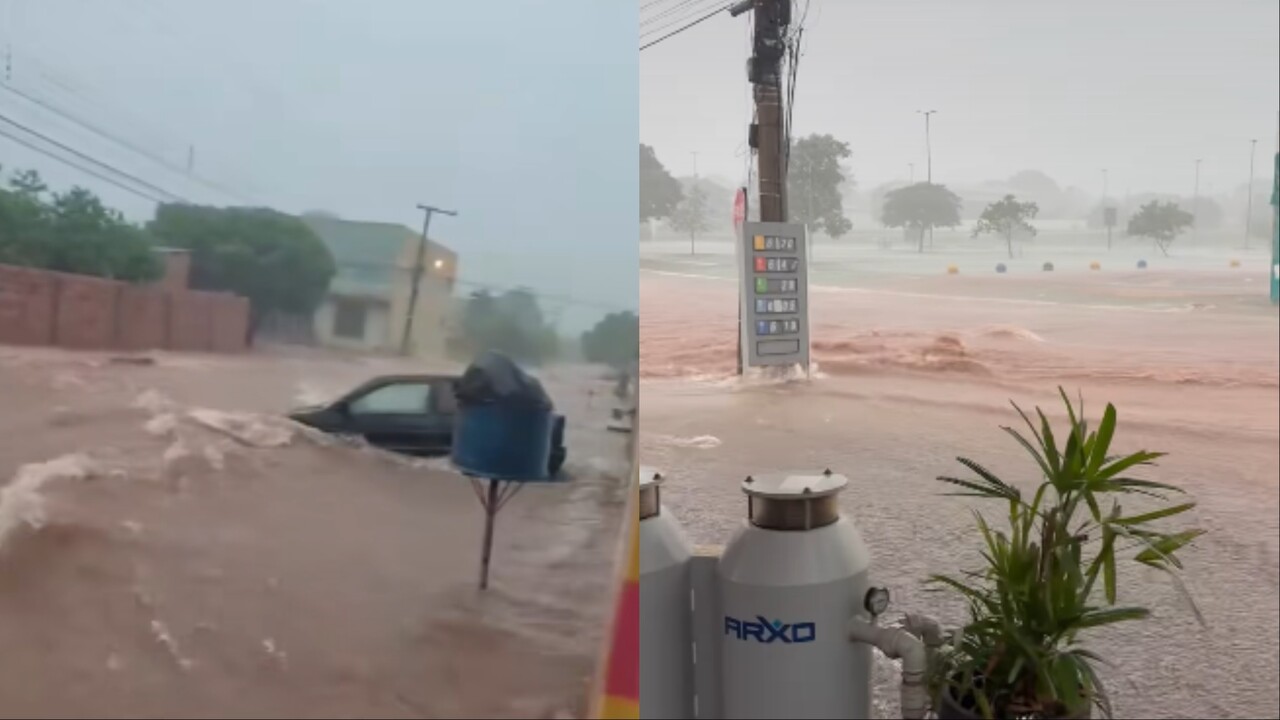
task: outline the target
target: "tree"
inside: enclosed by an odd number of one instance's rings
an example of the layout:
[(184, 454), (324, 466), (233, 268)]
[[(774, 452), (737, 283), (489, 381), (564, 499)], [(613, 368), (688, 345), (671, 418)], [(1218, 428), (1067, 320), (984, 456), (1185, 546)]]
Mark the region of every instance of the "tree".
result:
[(194, 289), (231, 292), (247, 297), (251, 305), (247, 341), (252, 342), (263, 319), (273, 312), (308, 314), (313, 312), (324, 297), (336, 270), (334, 260), (327, 248), (306, 224), (298, 218), (268, 209), (250, 208), (221, 208), (163, 203), (157, 210), (155, 218), (149, 225), (150, 232), (165, 245), (192, 251), (191, 285)]
[(617, 369), (626, 369), (639, 359), (639, 319), (634, 313), (626, 311), (608, 314), (591, 329), (581, 335), (581, 345), (584, 358), (589, 362), (608, 365)]
[(10, 190), (0, 190), (0, 262), (63, 272), (92, 275), (131, 282), (143, 282), (157, 279), (162, 271), (161, 263), (153, 252), (150, 238), (143, 230), (127, 222), (119, 212), (105, 207), (93, 193), (77, 186), (64, 193), (53, 193), (46, 203), (47, 186), (36, 171), (16, 171), (9, 180)]
[(887, 227), (901, 227), (919, 232), (919, 252), (924, 252), (924, 230), (935, 227), (955, 227), (960, 225), (960, 197), (942, 185), (924, 182), (906, 186), (886, 193), (880, 221)]
[(842, 190), (852, 187), (852, 178), (846, 176), (840, 162), (852, 154), (847, 144), (829, 135), (814, 134), (793, 141), (787, 166), (788, 182), (788, 215), (791, 221), (804, 223), (813, 231), (835, 238), (841, 237), (852, 229), (852, 224), (844, 215)]
[(1169, 247), (1179, 234), (1194, 224), (1193, 216), (1179, 207), (1175, 202), (1162, 202), (1154, 200), (1142, 206), (1129, 220), (1126, 233), (1132, 236), (1149, 237), (1167, 258)]
[(670, 217), (671, 227), (678, 231), (688, 233), (690, 238), (690, 253), (694, 252), (693, 243), (698, 232), (704, 232), (710, 228), (707, 193), (696, 181), (690, 187), (684, 197)]
[(658, 159), (653, 148), (640, 143), (639, 150), (640, 175), (639, 179), (640, 205), (640, 221), (670, 217), (682, 199), (682, 191), (679, 183), (666, 169)]
[(1019, 232), (1035, 236), (1036, 230), (1028, 221), (1035, 218), (1039, 210), (1035, 202), (1019, 202), (1014, 195), (1010, 194), (1000, 200), (989, 204), (984, 210), (977, 222), (972, 235), (976, 237), (981, 234), (997, 234), (1003, 236), (1006, 240), (1009, 258), (1014, 258), (1013, 241), (1015, 233)]
[(460, 360), (469, 361), (487, 350), (500, 352), (519, 362), (538, 364), (554, 359), (558, 353), (558, 337), (554, 328), (545, 319), (536, 296), (528, 289), (515, 289), (496, 296), (485, 290), (474, 292), (465, 305), (457, 334), (448, 341), (451, 353)]

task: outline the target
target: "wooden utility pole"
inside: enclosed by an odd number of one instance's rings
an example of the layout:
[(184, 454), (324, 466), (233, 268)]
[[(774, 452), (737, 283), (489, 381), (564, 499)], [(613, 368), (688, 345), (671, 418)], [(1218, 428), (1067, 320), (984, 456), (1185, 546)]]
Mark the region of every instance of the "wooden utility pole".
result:
[(753, 0), (754, 30), (753, 54), (749, 64), (749, 80), (753, 84), (757, 118), (754, 147), (757, 151), (759, 204), (759, 219), (764, 222), (786, 222), (785, 136), (784, 111), (781, 92), (782, 62), (785, 53), (784, 34), (790, 23), (791, 2), (787, 0)]
[(424, 271), (428, 241), (428, 232), (431, 219), (434, 213), (438, 213), (449, 216), (456, 216), (458, 212), (420, 204), (416, 207), (425, 212), (424, 222), (421, 236), (417, 248), (415, 261), (412, 271), (409, 302), (406, 312), (400, 350), (402, 355), (410, 355), (412, 327), (419, 293), (421, 278)]

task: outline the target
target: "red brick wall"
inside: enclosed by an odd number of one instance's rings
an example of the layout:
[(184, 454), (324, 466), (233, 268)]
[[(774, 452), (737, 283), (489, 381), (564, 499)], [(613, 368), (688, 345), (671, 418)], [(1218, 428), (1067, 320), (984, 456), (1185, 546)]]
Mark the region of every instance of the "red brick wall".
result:
[(211, 340), (213, 325), (213, 299), (210, 293), (192, 291), (183, 293), (169, 293), (170, 310), (168, 330), (169, 346), (173, 350), (192, 351), (207, 351), (211, 349)]
[(231, 294), (167, 289), (160, 286), (139, 286), (105, 279), (0, 265), (0, 344), (53, 344), (72, 348), (137, 350), (162, 349), (193, 351), (238, 352), (245, 350), (249, 311), (248, 300)]
[(214, 298), (211, 328), (211, 349), (215, 352), (239, 352), (245, 350), (248, 327), (249, 313), (249, 301), (245, 298), (228, 294), (220, 294)]
[(167, 291), (127, 285), (121, 288), (117, 301), (117, 329), (116, 338), (117, 346), (126, 350), (147, 350), (167, 347), (169, 300)]
[(52, 274), (23, 268), (0, 265), (0, 343), (13, 344), (49, 344), (53, 343), (54, 313), (56, 294), (56, 284)]
[(111, 348), (115, 343), (116, 298), (121, 287), (120, 283), (95, 277), (61, 274), (56, 278), (57, 290), (54, 342), (60, 346), (85, 349)]

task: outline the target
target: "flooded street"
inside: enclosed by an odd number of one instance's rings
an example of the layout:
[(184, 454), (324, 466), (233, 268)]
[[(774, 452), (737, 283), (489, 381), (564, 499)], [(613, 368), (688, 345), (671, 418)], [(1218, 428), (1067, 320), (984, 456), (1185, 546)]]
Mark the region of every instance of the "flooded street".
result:
[[(1200, 504), (1185, 521), (1210, 531), (1185, 553), (1184, 582), (1206, 619), (1202, 628), (1174, 585), (1163, 574), (1119, 566), (1119, 601), (1153, 608), (1153, 618), (1096, 633), (1086, 641), (1115, 667), (1103, 669), (1118, 717), (1264, 717), (1280, 707), (1280, 663), (1274, 641), (1280, 630), (1280, 324), (1266, 297), (1266, 258), (1247, 256), (1232, 270), (1226, 255), (1196, 254), (1194, 247), (1145, 271), (1133, 270), (1141, 248), (1118, 249), (1113, 255), (1043, 239), (1018, 261), (949, 237), (946, 250), (919, 256), (906, 251), (817, 244), (811, 278), (813, 380), (735, 377), (736, 284), (731, 245), (705, 242), (693, 258), (683, 243), (641, 245), (643, 461), (669, 472), (664, 500), (696, 544), (723, 544), (747, 515), (739, 483), (750, 472), (831, 470), (850, 477), (841, 508), (857, 523), (874, 556), (873, 576), (894, 592), (890, 614), (923, 610), (953, 625), (964, 617), (961, 604), (923, 590), (926, 576), (976, 567), (980, 543), (970, 507), (1000, 521), (1002, 508), (947, 496), (936, 475), (965, 475), (955, 456), (968, 456), (1024, 487), (1038, 480), (1031, 460), (999, 427), (1020, 422), (1008, 401), (1041, 406), (1055, 423), (1065, 419), (1055, 387), (1081, 393), (1094, 423), (1108, 401), (1119, 409), (1118, 451), (1154, 450), (1170, 453), (1144, 476), (1183, 487)], [(897, 671), (882, 659), (876, 670), (875, 709), (879, 717), (897, 717)], [(1006, 276), (993, 272), (997, 261), (1010, 265)], [(1140, 510), (1144, 503), (1126, 500), (1125, 511)], [(1058, 265), (1052, 274), (1039, 269), (1049, 259)], [(1104, 271), (1087, 269), (1100, 256)]]
[(499, 516), (491, 587), (485, 594), (476, 589), (483, 514), (468, 482), (440, 459), (414, 462), (311, 433), (278, 418), (290, 407), (331, 397), (378, 373), (426, 370), (400, 362), (268, 349), (237, 358), (155, 353), (152, 365), (113, 362), (109, 355), (0, 346), (0, 474), (8, 480), (0, 494), (0, 691), (3, 717), (540, 717), (580, 712), (605, 630), (626, 473), (624, 439), (605, 431), (607, 385), (592, 368), (560, 367), (542, 374), (549, 392), (567, 418), (568, 483), (526, 487)]

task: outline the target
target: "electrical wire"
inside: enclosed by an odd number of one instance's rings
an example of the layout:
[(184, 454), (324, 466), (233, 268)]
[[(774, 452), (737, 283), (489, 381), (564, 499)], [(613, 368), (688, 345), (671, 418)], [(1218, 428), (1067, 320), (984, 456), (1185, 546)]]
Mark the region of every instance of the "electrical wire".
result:
[(727, 11), (730, 5), (726, 4), (719, 8), (702, 16), (687, 24), (650, 42), (639, 47), (639, 51), (643, 51), (677, 35), (678, 35), (722, 12)]
[(16, 88), (0, 80), (0, 88), (48, 111), (98, 136), (135, 153), (171, 171), (190, 178), (211, 189), (242, 202), (249, 204), (262, 204), (186, 171), (160, 156), (89, 122), (66, 110)]
[(0, 128), (0, 136), (40, 154), (108, 183), (131, 194), (162, 205), (165, 201), (135, 188), (130, 187), (108, 176), (82, 166), (14, 135)]
[[(708, 4), (705, 0), (683, 0), (677, 4), (654, 14), (648, 18), (640, 20), (640, 28), (665, 20), (662, 26), (649, 30), (641, 30), (641, 36), (650, 35), (685, 21), (699, 13), (704, 12), (721, 1), (715, 0)], [(671, 15), (679, 15), (673, 19)]]
[(101, 161), (13, 120), (0, 113), (0, 121), (17, 128), (22, 131), (64, 151), (126, 179), (139, 186), (184, 203), (196, 204), (189, 200), (123, 171), (107, 163)]

